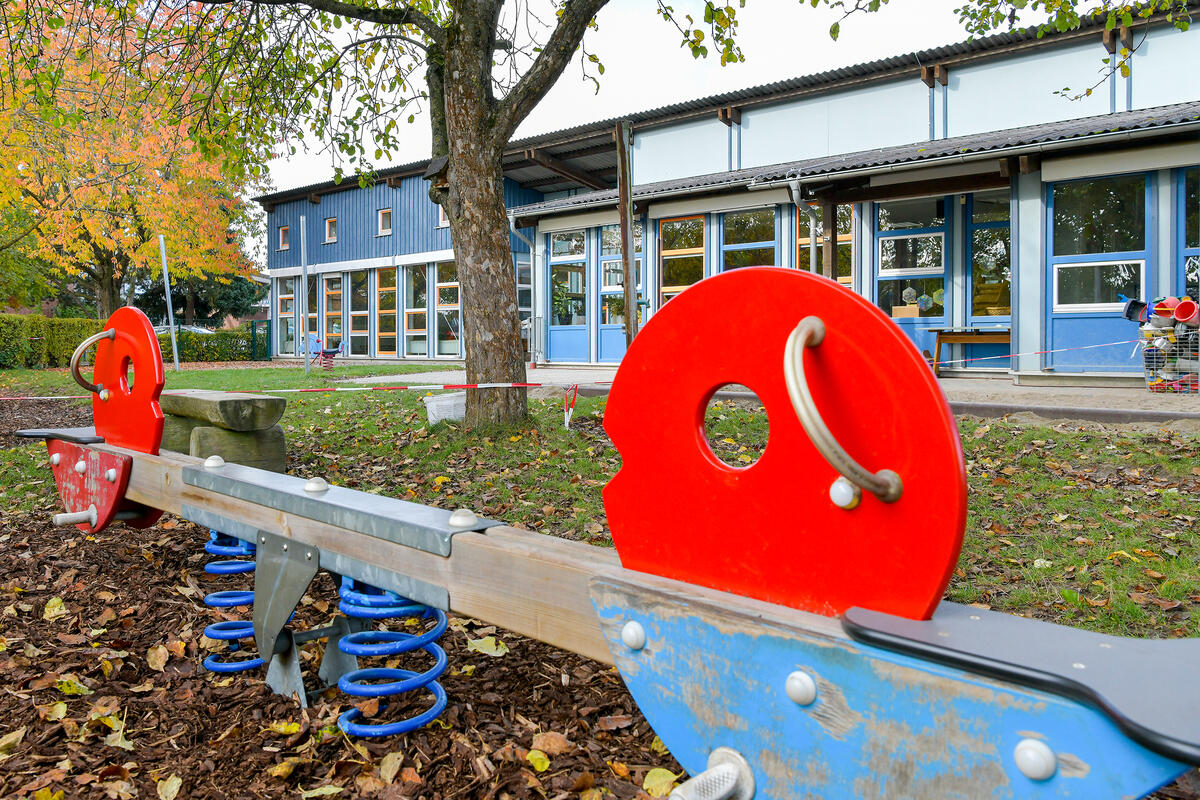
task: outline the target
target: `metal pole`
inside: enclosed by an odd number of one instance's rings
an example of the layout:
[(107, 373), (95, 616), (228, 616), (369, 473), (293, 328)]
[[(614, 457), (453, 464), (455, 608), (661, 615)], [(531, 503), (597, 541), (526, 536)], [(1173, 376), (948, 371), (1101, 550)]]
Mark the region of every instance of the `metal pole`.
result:
[(164, 235), (160, 234), (158, 237), (159, 241), (163, 275), (166, 305), (168, 314), (168, 319), (174, 366), (175, 371), (179, 371), (180, 367), (174, 322), (172, 302)]
[(300, 218), (300, 238), (302, 278), (301, 289), (299, 293), (301, 301), (298, 305), (300, 309), (300, 323), (298, 327), (303, 345), (304, 374), (309, 375), (311, 354), (309, 350), (308, 312), (307, 303), (308, 295), (307, 286), (308, 288), (306, 218), (303, 214)]

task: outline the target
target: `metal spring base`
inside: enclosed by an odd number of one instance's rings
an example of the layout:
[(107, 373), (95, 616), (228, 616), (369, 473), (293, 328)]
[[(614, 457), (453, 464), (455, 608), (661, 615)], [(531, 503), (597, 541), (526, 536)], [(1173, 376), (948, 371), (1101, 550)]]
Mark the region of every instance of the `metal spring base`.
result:
[(373, 620), (432, 617), (436, 622), (431, 629), (419, 635), (402, 632), (373, 630), (357, 632), (340, 638), (337, 646), (344, 653), (358, 657), (393, 656), (421, 649), (435, 657), (433, 668), (421, 673), (403, 669), (382, 667), (359, 669), (343, 675), (338, 682), (339, 690), (356, 697), (379, 698), (399, 695), (425, 688), (434, 695), (434, 705), (422, 713), (400, 721), (378, 724), (358, 723), (363, 713), (353, 707), (339, 716), (338, 725), (347, 734), (368, 737), (389, 736), (408, 732), (424, 726), (440, 715), (447, 705), (447, 695), (437, 680), (447, 668), (447, 658), (443, 649), (435, 642), (446, 630), (448, 623), (446, 613), (414, 602), (391, 592), (343, 578), (339, 593), (341, 599), (339, 610), (348, 617)]
[[(233, 558), (208, 563), (205, 567), (206, 574), (225, 575), (251, 573), (255, 571), (256, 545), (210, 529), (210, 539), (205, 545), (206, 553)], [(204, 628), (203, 635), (211, 639), (231, 642), (229, 652), (237, 651), (240, 646), (238, 642), (254, 638), (253, 621), (233, 620), (214, 623)], [(254, 592), (250, 590), (216, 591), (205, 596), (204, 603), (210, 607), (223, 608), (248, 607), (254, 604)], [(239, 660), (222, 660), (219, 654), (213, 654), (204, 659), (203, 666), (210, 671), (220, 673), (235, 673), (260, 667), (265, 663), (263, 658), (255, 657)]]

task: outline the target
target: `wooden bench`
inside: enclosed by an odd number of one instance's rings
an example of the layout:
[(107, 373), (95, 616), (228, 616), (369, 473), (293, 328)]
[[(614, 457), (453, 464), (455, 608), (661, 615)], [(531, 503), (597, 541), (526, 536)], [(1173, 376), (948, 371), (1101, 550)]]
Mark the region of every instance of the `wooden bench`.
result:
[(987, 328), (930, 328), (925, 329), (936, 334), (935, 346), (931, 362), (935, 376), (940, 376), (940, 364), (943, 344), (1011, 344), (1011, 330), (1007, 328), (989, 327)]

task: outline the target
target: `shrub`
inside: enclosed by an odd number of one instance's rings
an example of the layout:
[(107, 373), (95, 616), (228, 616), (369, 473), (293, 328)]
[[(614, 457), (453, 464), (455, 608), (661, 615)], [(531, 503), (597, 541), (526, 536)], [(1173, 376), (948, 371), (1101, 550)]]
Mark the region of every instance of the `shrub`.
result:
[(31, 344), (28, 338), (28, 325), (24, 315), (6, 314), (0, 314), (0, 368), (18, 368), (27, 366), (31, 353)]
[(67, 366), (74, 351), (82, 340), (102, 330), (104, 322), (93, 319), (67, 319), (49, 318), (36, 314), (19, 315), (13, 314), (0, 314), (0, 368), (37, 368), (51, 366), (63, 367)]
[[(229, 361), (252, 361), (252, 343), (251, 332), (248, 328), (232, 330), (221, 330), (208, 334), (201, 334), (185, 330), (177, 331), (176, 338), (180, 361), (199, 361), (206, 362)], [(256, 331), (253, 352), (259, 360), (266, 360), (269, 341), (266, 325), (258, 325)], [(168, 334), (159, 334), (159, 343), (165, 360), (171, 359), (171, 342)]]

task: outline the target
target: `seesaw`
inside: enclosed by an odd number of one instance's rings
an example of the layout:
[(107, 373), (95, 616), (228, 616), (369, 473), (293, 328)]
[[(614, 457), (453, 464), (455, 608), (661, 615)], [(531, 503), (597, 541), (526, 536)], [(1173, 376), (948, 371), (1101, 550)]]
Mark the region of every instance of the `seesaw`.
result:
[[(434, 704), (413, 719), (374, 725), (352, 708), (338, 723), (351, 734), (376, 735), (411, 729), (437, 716), (447, 700), (437, 680), (446, 658), (436, 643), (448, 612), (476, 618), (616, 666), (642, 711), (667, 747), (693, 777), (674, 791), (680, 798), (1110, 798), (1143, 796), (1200, 763), (1200, 645), (1197, 640), (1149, 641), (1103, 635), (941, 601), (959, 554), (966, 517), (966, 479), (956, 424), (925, 361), (878, 308), (830, 281), (793, 270), (740, 269), (703, 281), (675, 298), (650, 320), (627, 353), (609, 396), (604, 423), (624, 463), (603, 493), (616, 551), (521, 531), (461, 509), (453, 512), (224, 462), (161, 451), (163, 365), (151, 324), (134, 308), (118, 309), (102, 333), (80, 345), (72, 372), (93, 393), (94, 428), (24, 432), (45, 439), (65, 512), (55, 519), (94, 534), (115, 520), (147, 527), (166, 511), (213, 529), (209, 551), (255, 559), (217, 562), (226, 574), (254, 570), (254, 591), (217, 599), (226, 606), (253, 606), (253, 623), (228, 623), (225, 639), (254, 639), (259, 657), (211, 660), (210, 669), (265, 667), (272, 689), (307, 701), (298, 649), (314, 638), (328, 640), (316, 680), (359, 696), (428, 691)], [(729, 382), (751, 387), (767, 409), (771, 438), (760, 460), (745, 469), (726, 466), (711, 452), (704, 434), (704, 411), (714, 391)], [(287, 621), (320, 568), (342, 578), (342, 614), (327, 628), (292, 632)], [(359, 659), (420, 648), (436, 662), (425, 672), (361, 667)], [(424, 633), (378, 631), (377, 619), (424, 617)], [(78, 355), (97, 345), (92, 383), (78, 373)], [(728, 326), (730, 309), (755, 310)]]

